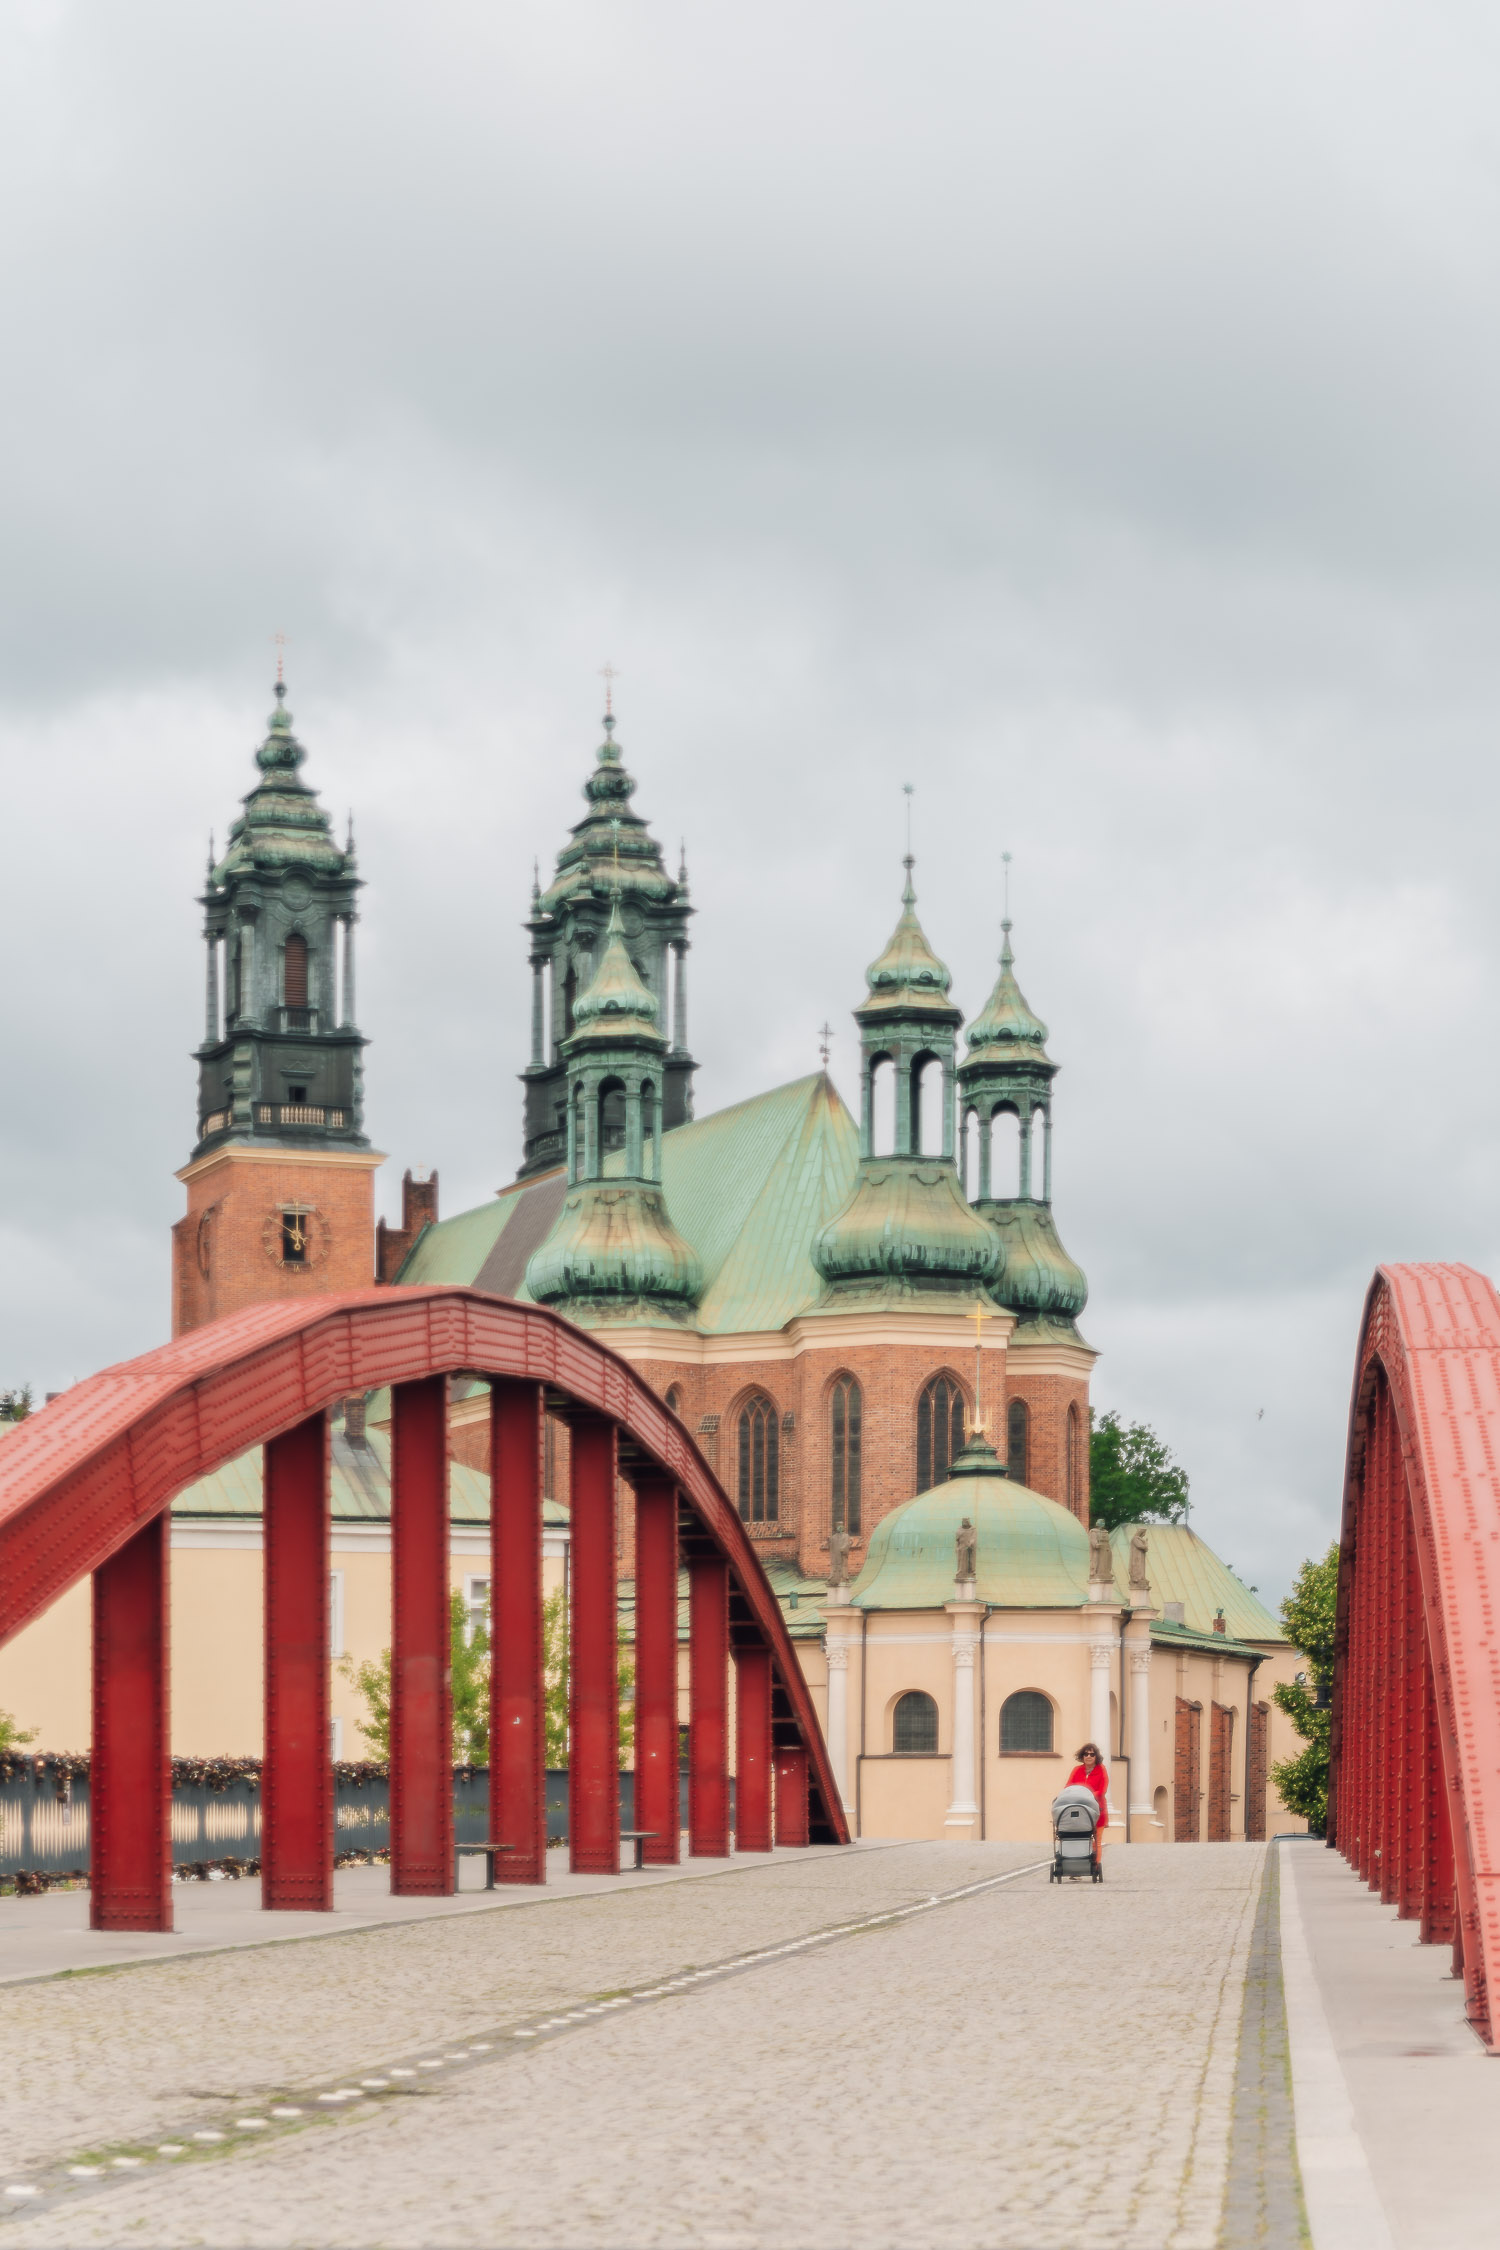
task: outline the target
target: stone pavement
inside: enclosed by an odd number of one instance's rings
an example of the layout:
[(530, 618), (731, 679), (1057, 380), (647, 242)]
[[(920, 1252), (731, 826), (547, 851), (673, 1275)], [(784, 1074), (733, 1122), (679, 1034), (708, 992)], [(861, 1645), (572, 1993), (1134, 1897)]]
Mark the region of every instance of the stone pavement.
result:
[(1320, 2095), (1324, 2113), (1342, 2106), (1349, 2124), (1342, 2149), (1303, 2148), (1315, 2250), (1368, 2250), (1387, 2238), (1399, 2250), (1472, 2250), (1498, 2236), (1493, 2152), (1500, 2143), (1500, 2059), (1487, 2055), (1463, 2018), (1463, 1985), (1452, 1977), (1449, 1948), (1419, 1945), (1415, 1928), (1367, 1889), (1337, 1854), (1308, 1839), (1279, 1846), (1283, 1882), (1292, 1887), (1326, 2035), (1319, 2053), (1298, 2058), (1298, 2124), (1305, 2137), (1304, 2095)]
[[(482, 1860), (466, 1856), (459, 1865), (460, 1891), (453, 1897), (392, 1897), (385, 1865), (347, 1868), (335, 1874), (333, 1912), (261, 1911), (259, 1878), (177, 1884), (173, 1890), (175, 1929), (171, 1933), (91, 1931), (87, 1890), (61, 1890), (0, 1903), (0, 1986), (70, 1971), (163, 1960), (192, 1954), (337, 1935), (350, 1930), (536, 1904), (543, 1900), (614, 1892), (619, 1880), (611, 1875), (577, 1875), (569, 1872), (565, 1851), (549, 1852), (546, 1886), (503, 1886), (486, 1893)], [(731, 1859), (701, 1858), (629, 1873), (634, 1886), (700, 1879), (744, 1864)], [(781, 1847), (771, 1859), (818, 1857), (841, 1847), (816, 1846), (790, 1853)]]
[(1263, 1846), (1111, 1852), (1104, 1886), (1051, 1888), (1035, 1846), (911, 1844), (762, 1863), (711, 1878), (355, 1932), (333, 1941), (209, 1955), (11, 1989), (4, 2017), (7, 2184), (42, 2188), (36, 2208), (14, 2198), (4, 2237), (16, 2245), (382, 2245), (671, 2246), (928, 2245), (943, 2250), (1050, 2250), (1051, 2244), (1215, 2250), (1225, 2201), (1243, 1991), (1267, 1857)]

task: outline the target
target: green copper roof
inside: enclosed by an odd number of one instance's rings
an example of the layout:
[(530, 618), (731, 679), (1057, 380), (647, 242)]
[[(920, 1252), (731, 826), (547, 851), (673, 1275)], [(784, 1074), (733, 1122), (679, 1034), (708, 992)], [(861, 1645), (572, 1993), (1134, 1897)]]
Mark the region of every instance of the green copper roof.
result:
[(291, 716), (285, 706), (285, 685), (279, 679), (275, 685), (276, 707), (269, 720), (267, 736), (255, 755), (264, 779), (244, 798), (244, 812), (231, 828), (225, 857), (210, 875), (211, 886), (221, 887), (232, 874), (254, 868), (299, 867), (312, 872), (342, 875), (351, 871), (352, 851), (345, 853), (333, 840), (328, 816), (298, 772), (307, 754), (291, 730)]
[(674, 902), (686, 895), (685, 879), (674, 882), (664, 869), (660, 847), (630, 801), (636, 782), (623, 766), (619, 745), (614, 740), (615, 719), (607, 714), (595, 767), (583, 787), (589, 810), (572, 831), (572, 840), (558, 856), (556, 875), (546, 891), (533, 899), (533, 917), (555, 915), (580, 893), (606, 893), (613, 883), (629, 897), (653, 904)]
[[(1183, 1602), (1186, 1628), (1203, 1635), (1212, 1635), (1214, 1614), (1222, 1607), (1229, 1637), (1241, 1641), (1286, 1643), (1285, 1629), (1188, 1525), (1152, 1524), (1145, 1526), (1148, 1540), (1147, 1571), (1154, 1606), (1159, 1610), (1168, 1602)], [(1111, 1536), (1116, 1562), (1116, 1583), (1123, 1590), (1128, 1579), (1129, 1544), (1134, 1525), (1117, 1526)]]
[(963, 1517), (968, 1516), (976, 1533), (976, 1594), (978, 1599), (1003, 1608), (1080, 1608), (1088, 1599), (1089, 1538), (1075, 1517), (1060, 1504), (1000, 1476), (959, 1475), (904, 1504), (882, 1520), (871, 1535), (866, 1558), (850, 1592), (853, 1605), (866, 1609), (936, 1609), (957, 1598), (954, 1542)]
[(1014, 957), (1010, 943), (1011, 921), (1002, 921), (1003, 941), (1000, 959), (1000, 976), (983, 1010), (965, 1034), (970, 1054), (983, 1049), (1024, 1049), (1044, 1060), (1047, 1026), (1033, 1013), (1021, 993), (1014, 974)]
[(578, 1183), (569, 1188), (551, 1233), (526, 1266), (526, 1291), (535, 1302), (555, 1304), (572, 1316), (685, 1321), (703, 1285), (699, 1259), (674, 1226), (662, 1188), (633, 1179), (613, 1183), (606, 1179)]
[(1003, 1271), (993, 1291), (1003, 1305), (1021, 1319), (1040, 1318), (1071, 1325), (1088, 1300), (1086, 1276), (1062, 1247), (1050, 1205), (1035, 1201), (1017, 1199), (986, 1202), (978, 1207), (1000, 1238), (1004, 1256)]
[[(370, 1429), (365, 1446), (350, 1445), (338, 1426), (332, 1434), (330, 1492), (332, 1518), (336, 1522), (384, 1522), (390, 1519), (390, 1440), (387, 1430)], [(174, 1515), (198, 1518), (256, 1519), (263, 1514), (263, 1450), (258, 1446), (181, 1492), (171, 1506)], [(486, 1473), (449, 1461), (449, 1509), (451, 1520), (460, 1525), (486, 1525), (490, 1517), (490, 1479)], [(569, 1512), (565, 1504), (548, 1498), (542, 1507), (545, 1524), (566, 1524)]]
[(1000, 1270), (1002, 1253), (998, 1234), (965, 1202), (952, 1163), (930, 1158), (893, 1157), (863, 1159), (854, 1191), (844, 1209), (821, 1231), (812, 1247), (813, 1260), (834, 1297), (933, 1292), (974, 1295), (992, 1285)]
[(960, 1013), (948, 999), (951, 974), (933, 951), (915, 913), (915, 895), (911, 880), (912, 858), (907, 855), (902, 913), (884, 950), (865, 972), (869, 996), (855, 1012), (857, 1020), (865, 1023), (873, 1016), (900, 1012), (915, 1005), (930, 1012), (936, 1008), (956, 1021)]
[(621, 918), (620, 892), (616, 888), (603, 949), (589, 986), (575, 1003), (573, 1032), (564, 1043), (564, 1052), (570, 1055), (585, 1045), (624, 1041), (645, 1041), (661, 1049), (667, 1044), (658, 1026), (658, 1003), (636, 970), (626, 947)]
[[(678, 1127), (662, 1136), (662, 1185), (675, 1227), (702, 1263), (703, 1290), (693, 1321), (701, 1331), (715, 1334), (770, 1331), (818, 1304), (824, 1292), (808, 1251), (819, 1230), (847, 1200), (858, 1172), (858, 1130), (831, 1082), (820, 1072)], [(546, 1237), (568, 1191), (560, 1172), (525, 1180), (483, 1206), (426, 1229), (402, 1266), (400, 1282), (467, 1282), (526, 1298), (523, 1278), (528, 1258)], [(606, 1177), (624, 1167), (622, 1151), (606, 1158)]]

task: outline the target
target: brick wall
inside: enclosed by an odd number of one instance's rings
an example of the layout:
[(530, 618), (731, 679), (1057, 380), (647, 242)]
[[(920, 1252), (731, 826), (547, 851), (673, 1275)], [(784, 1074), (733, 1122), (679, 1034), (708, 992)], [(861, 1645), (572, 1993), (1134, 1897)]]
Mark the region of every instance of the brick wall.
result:
[[(173, 1334), (178, 1334), (252, 1303), (370, 1287), (374, 1277), (373, 1172), (371, 1166), (299, 1161), (296, 1151), (272, 1158), (231, 1149), (187, 1179), (188, 1210), (173, 1229)], [(284, 1264), (281, 1257), (281, 1205), (294, 1204), (306, 1211), (309, 1258), (305, 1265)]]
[(1023, 1398), (1029, 1411), (1027, 1485), (1064, 1505), (1069, 1505), (1067, 1462), (1069, 1408), (1077, 1409), (1077, 1436), (1072, 1511), (1086, 1527), (1088, 1523), (1088, 1429), (1089, 1386), (1086, 1377), (1033, 1373), (1025, 1367), (1024, 1355), (1018, 1354), (1008, 1363), (1007, 1398)]

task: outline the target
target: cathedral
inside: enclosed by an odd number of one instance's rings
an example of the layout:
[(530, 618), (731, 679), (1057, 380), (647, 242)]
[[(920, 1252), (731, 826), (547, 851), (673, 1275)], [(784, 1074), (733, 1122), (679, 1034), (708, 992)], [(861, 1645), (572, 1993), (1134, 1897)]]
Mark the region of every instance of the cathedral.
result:
[[(825, 1070), (700, 1117), (687, 1002), (692, 905), (685, 865), (669, 873), (607, 715), (577, 821), (525, 919), (532, 998), (515, 1181), (477, 1209), (442, 1217), (436, 1178), (404, 1177), (401, 1226), (376, 1225), (355, 975), (359, 878), (352, 829), (341, 845), (311, 786), (280, 682), (256, 778), (202, 891), (206, 989), (194, 1142), (172, 1246), (174, 1334), (253, 1302), (369, 1286), (469, 1285), (543, 1305), (608, 1341), (655, 1388), (708, 1458), (753, 1540), (808, 1678), (855, 1831), (870, 1836), (1043, 1837), (1050, 1799), (1084, 1738), (1098, 1740), (1111, 1767), (1111, 1837), (1147, 1842), (1251, 1838), (1291, 1826), (1267, 1780), (1270, 1761), (1296, 1747), (1268, 1692), (1297, 1662), (1278, 1623), (1187, 1525), (1089, 1533), (1090, 1346), (1078, 1327), (1088, 1290), (1054, 1220), (1050, 1032), (1020, 991), (1007, 918), (994, 987), (968, 1028), (919, 915), (910, 855), (894, 921), (856, 999), (860, 1102), (852, 1116)], [(259, 1455), (196, 1485), (174, 1504), (174, 1651), (207, 1752), (252, 1751), (259, 1737)], [(389, 1638), (389, 1407), (380, 1393), (347, 1401), (333, 1441), (335, 1645), (358, 1658)], [(487, 1602), (488, 1388), (455, 1381), (450, 1396), (453, 1586), (476, 1618)], [(0, 1701), (67, 1735), (68, 1632), (61, 1604), (0, 1658)], [(567, 1587), (568, 1430), (547, 1419), (547, 1582)], [(621, 1639), (633, 1631), (629, 1486), (621, 1511)], [(358, 1705), (337, 1688), (334, 1755), (357, 1755)]]

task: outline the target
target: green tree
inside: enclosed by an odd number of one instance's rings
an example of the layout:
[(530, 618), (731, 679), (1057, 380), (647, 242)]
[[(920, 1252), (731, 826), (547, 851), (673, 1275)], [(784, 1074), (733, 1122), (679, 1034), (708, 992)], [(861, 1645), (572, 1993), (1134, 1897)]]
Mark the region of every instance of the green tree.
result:
[(31, 1385), (25, 1384), (0, 1394), (0, 1423), (14, 1423), (26, 1419), (33, 1410), (34, 1401)]
[[(489, 1757), (490, 1634), (488, 1606), (483, 1621), (472, 1626), (462, 1596), (455, 1590), (449, 1598), (453, 1717), (452, 1752), (454, 1763), (487, 1764)], [(545, 1762), (560, 1768), (568, 1763), (568, 1645), (562, 1591), (543, 1603)], [(357, 1723), (375, 1761), (389, 1763), (390, 1745), (391, 1649), (385, 1648), (377, 1661), (344, 1659), (338, 1669), (364, 1699), (369, 1716)], [(621, 1652), (618, 1675), (621, 1694), (620, 1759), (624, 1765), (634, 1742), (634, 1666)]]
[(1095, 1418), (1091, 1410), (1090, 1449), (1090, 1520), (1112, 1530), (1122, 1524), (1138, 1522), (1186, 1522), (1190, 1509), (1188, 1476), (1153, 1429), (1142, 1423), (1125, 1426), (1116, 1410)]
[(1306, 1747), (1294, 1758), (1276, 1763), (1270, 1775), (1289, 1811), (1306, 1818), (1314, 1834), (1326, 1828), (1330, 1751), (1331, 1706), (1339, 1553), (1336, 1541), (1323, 1557), (1306, 1560), (1280, 1613), (1292, 1643), (1307, 1660), (1307, 1673), (1273, 1688), (1273, 1701), (1287, 1714)]
[(11, 1713), (0, 1710), (0, 1754), (16, 1751), (36, 1740), (36, 1730), (23, 1731)]

